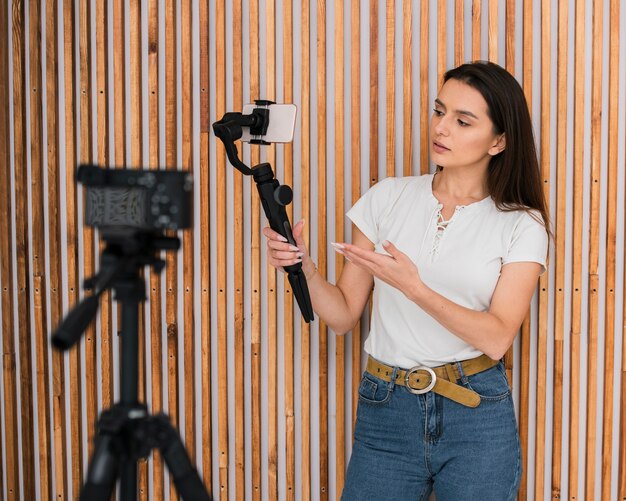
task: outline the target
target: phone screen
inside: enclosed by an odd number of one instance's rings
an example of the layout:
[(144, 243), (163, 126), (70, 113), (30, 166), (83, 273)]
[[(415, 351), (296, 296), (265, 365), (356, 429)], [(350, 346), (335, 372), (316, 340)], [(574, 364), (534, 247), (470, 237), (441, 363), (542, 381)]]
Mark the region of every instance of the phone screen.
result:
[[(272, 104), (267, 106), (270, 111), (268, 128), (266, 134), (262, 136), (252, 136), (248, 127), (243, 128), (241, 140), (247, 142), (253, 139), (260, 139), (269, 143), (285, 143), (293, 141), (296, 115), (296, 106), (293, 104)], [(253, 109), (260, 107), (252, 103), (244, 105), (242, 112), (244, 116), (251, 114)]]

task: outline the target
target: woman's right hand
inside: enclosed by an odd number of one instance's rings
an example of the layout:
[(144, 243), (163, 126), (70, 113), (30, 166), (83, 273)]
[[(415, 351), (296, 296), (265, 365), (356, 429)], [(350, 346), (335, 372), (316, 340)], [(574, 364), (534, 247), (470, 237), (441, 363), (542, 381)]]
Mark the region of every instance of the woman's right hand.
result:
[(304, 227), (304, 220), (300, 220), (292, 229), (292, 233), (297, 246), (293, 246), (281, 235), (268, 227), (263, 228), (263, 233), (267, 238), (267, 248), (268, 262), (279, 270), (283, 272), (285, 266), (296, 264), (301, 262), (306, 278), (310, 278), (315, 271), (315, 266), (310, 257), (302, 235)]

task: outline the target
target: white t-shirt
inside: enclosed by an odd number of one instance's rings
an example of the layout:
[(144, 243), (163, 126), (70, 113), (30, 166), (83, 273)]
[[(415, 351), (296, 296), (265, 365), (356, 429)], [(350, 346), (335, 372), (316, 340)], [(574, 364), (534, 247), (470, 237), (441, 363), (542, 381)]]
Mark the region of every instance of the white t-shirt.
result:
[[(376, 252), (384, 253), (382, 242), (387, 239), (416, 264), (423, 282), (429, 287), (455, 303), (479, 311), (487, 311), (503, 265), (513, 262), (538, 262), (545, 268), (548, 244), (546, 228), (525, 211), (504, 212), (498, 210), (490, 197), (466, 206), (458, 206), (444, 229), (438, 228), (438, 217), (442, 206), (432, 193), (433, 173), (417, 177), (387, 178), (378, 183), (362, 196), (346, 214), (374, 245)], [(452, 333), (398, 290), (375, 278), (370, 332), (365, 344), (365, 350), (373, 357), (385, 363), (405, 368), (417, 365), (434, 366), (477, 357), (482, 353)]]

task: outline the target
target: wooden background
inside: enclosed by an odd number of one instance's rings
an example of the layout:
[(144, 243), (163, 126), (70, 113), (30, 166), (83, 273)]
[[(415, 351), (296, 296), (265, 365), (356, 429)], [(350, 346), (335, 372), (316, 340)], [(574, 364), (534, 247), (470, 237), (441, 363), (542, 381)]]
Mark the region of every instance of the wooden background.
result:
[[(75, 500), (91, 452), (95, 419), (119, 397), (118, 308), (108, 295), (78, 348), (66, 354), (50, 349), (50, 333), (69, 308), (85, 295), (81, 281), (98, 270), (98, 234), (82, 224), (82, 189), (72, 181), (78, 163), (189, 170), (194, 174), (195, 227), (182, 234), (182, 250), (167, 255), (167, 268), (160, 276), (146, 270), (148, 298), (140, 314), (140, 395), (153, 413), (164, 409), (181, 432), (188, 451), (216, 499), (337, 499), (348, 459), (368, 314), (351, 334), (338, 338), (318, 321), (303, 324), (284, 277), (267, 268), (261, 228), (265, 225), (253, 185), (229, 165), (211, 130), (211, 122), (257, 97), (298, 104), (298, 116), (294, 144), (242, 150), (247, 164), (271, 161), (281, 182), (294, 186), (293, 220), (306, 219), (311, 252), (323, 274), (334, 280), (343, 266), (327, 243), (349, 239), (350, 227), (343, 214), (368, 187), (384, 177), (429, 172), (427, 125), (441, 72), (463, 61), (482, 58), (497, 61), (518, 76), (531, 106), (555, 235), (548, 272), (542, 276), (530, 313), (507, 360), (516, 400), (525, 461), (520, 499), (626, 499), (626, 445), (624, 259), (626, 8), (619, 0), (275, 1), (227, 0), (5, 0), (0, 7), (0, 221), (6, 233), (0, 241), (3, 372), (0, 388), (1, 493), (4, 499)], [(139, 465), (142, 499), (177, 499), (157, 454)]]

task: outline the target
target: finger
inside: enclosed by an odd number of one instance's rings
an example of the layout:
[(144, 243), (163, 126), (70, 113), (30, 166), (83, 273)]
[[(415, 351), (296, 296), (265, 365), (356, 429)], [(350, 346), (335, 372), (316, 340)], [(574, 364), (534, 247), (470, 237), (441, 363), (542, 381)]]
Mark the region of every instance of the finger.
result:
[(302, 258), (298, 257), (297, 258), (283, 259), (277, 259), (270, 257), (269, 259), (269, 263), (276, 268), (279, 269), (302, 262)]
[(281, 242), (274, 240), (267, 240), (267, 247), (273, 250), (287, 252), (303, 252), (300, 248), (293, 245), (289, 243)]
[(393, 243), (385, 239), (382, 243), (384, 250), (388, 252), (391, 256), (395, 258), (399, 257), (402, 253), (397, 249)]
[(262, 229), (263, 233), (268, 239), (272, 240), (276, 240), (282, 242), (287, 242), (288, 240), (283, 236), (269, 227), (266, 227)]
[(270, 253), (271, 257), (276, 260), (291, 260), (301, 258), (305, 254), (298, 250), (294, 251), (288, 250), (290, 251), (271, 250)]
[(306, 248), (305, 242), (303, 236), (304, 229), (305, 225), (305, 220), (301, 219), (292, 229), (292, 233), (297, 246), (302, 248)]

